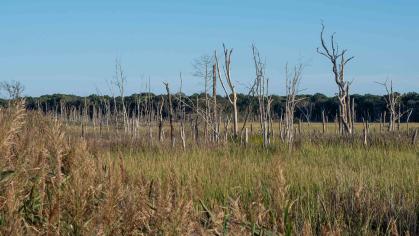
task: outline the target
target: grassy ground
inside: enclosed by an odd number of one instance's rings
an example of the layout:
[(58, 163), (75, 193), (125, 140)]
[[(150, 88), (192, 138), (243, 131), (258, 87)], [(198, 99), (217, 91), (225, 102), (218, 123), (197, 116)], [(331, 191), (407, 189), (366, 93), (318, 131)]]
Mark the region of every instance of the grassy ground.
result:
[(175, 148), (171, 148), (169, 139), (160, 144), (156, 138), (151, 143), (145, 129), (137, 138), (105, 131), (101, 134), (90, 127), (84, 132), (85, 138), (80, 138), (80, 126), (67, 126), (35, 114), (27, 114), (22, 108), (1, 112), (1, 127), (0, 202), (0, 235), (42, 235), (46, 234), (83, 235), (303, 235), (355, 235), (418, 234), (419, 196), (419, 146), (411, 144), (412, 132), (381, 133), (372, 131), (368, 146), (363, 146), (359, 125), (358, 134), (352, 137), (337, 137), (333, 131), (333, 124), (329, 124), (329, 134), (321, 134), (321, 124), (304, 124), (292, 152), (276, 138), (268, 149), (263, 149), (256, 129), (247, 146), (232, 142), (216, 144), (187, 140), (187, 149), (183, 150), (178, 140)]
[(195, 203), (202, 199), (207, 205), (227, 205), (230, 199), (239, 199), (245, 207), (261, 201), (267, 208), (275, 209), (275, 204), (272, 199), (275, 195), (272, 189), (282, 189), (286, 197), (282, 204), (293, 203), (290, 213), (295, 230), (302, 230), (305, 224), (313, 226), (313, 232), (321, 233), (321, 226), (326, 225), (353, 234), (384, 233), (392, 220), (399, 222), (399, 228), (405, 231), (415, 232), (417, 224), (419, 177), (418, 149), (397, 150), (391, 149), (385, 150), (381, 148), (347, 147), (307, 144), (301, 145), (293, 154), (288, 154), (286, 148), (276, 148), (266, 151), (256, 147), (247, 148), (232, 146), (216, 149), (194, 149), (185, 153), (181, 152), (159, 151), (152, 153), (147, 152), (123, 154), (128, 173), (167, 182), (168, 173), (173, 173), (180, 179), (181, 184), (190, 188)]

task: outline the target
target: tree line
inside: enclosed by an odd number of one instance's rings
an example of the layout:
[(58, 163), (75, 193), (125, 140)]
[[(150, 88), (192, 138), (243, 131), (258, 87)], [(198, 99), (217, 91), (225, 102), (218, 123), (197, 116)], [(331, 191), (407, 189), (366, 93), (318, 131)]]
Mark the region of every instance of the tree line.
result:
[[(38, 97), (26, 97), (26, 105), (29, 110), (38, 110), (48, 113), (60, 112), (65, 108), (73, 107), (80, 111), (87, 108), (92, 115), (94, 107), (98, 108), (102, 106), (102, 111), (106, 111), (104, 107), (105, 101), (109, 101), (112, 112), (114, 107), (122, 106), (122, 100), (119, 96), (114, 99), (110, 96), (106, 96), (92, 95), (84, 97), (80, 96), (63, 94), (55, 94), (51, 95), (45, 95)], [(329, 121), (334, 121), (339, 108), (339, 101), (337, 96), (330, 97), (320, 93), (310, 95), (296, 95), (297, 99), (304, 99), (297, 107), (295, 111), (295, 118), (304, 122), (321, 122), (323, 111)], [(387, 108), (385, 96), (368, 94), (363, 95), (353, 94), (354, 102), (356, 113), (356, 122), (362, 122), (363, 118), (371, 122), (379, 122)], [(162, 99), (167, 100), (167, 95), (158, 95), (151, 93), (140, 93), (124, 97), (124, 101), (127, 107), (127, 112), (129, 116), (135, 113), (140, 102), (140, 110), (145, 104), (144, 102), (148, 100), (150, 106), (155, 110), (159, 108), (159, 103)], [(413, 110), (410, 117), (410, 122), (419, 122), (419, 93), (415, 92), (408, 92), (410, 93), (400, 94), (400, 106), (403, 111)], [(257, 97), (246, 94), (239, 93), (237, 96), (237, 104), (239, 120), (243, 120), (250, 106), (251, 114), (257, 114), (259, 109)], [(286, 100), (286, 96), (271, 95), (271, 110), (273, 119), (278, 119), (285, 112)], [(186, 113), (193, 114), (192, 104), (198, 100), (200, 106), (205, 107), (204, 97), (211, 97), (209, 94), (202, 93), (190, 95), (182, 94), (186, 104), (185, 109)], [(217, 105), (223, 113), (229, 114), (232, 110), (227, 97), (223, 96), (217, 95)], [(180, 108), (180, 103), (176, 98), (172, 101), (174, 110)], [(162, 110), (162, 114), (164, 118), (168, 118), (168, 107), (164, 106)], [(8, 99), (0, 99), (0, 105), (3, 107), (7, 106)], [(408, 116), (406, 115), (401, 118), (402, 122), (406, 121)], [(177, 93), (172, 96), (178, 97), (181, 94)]]
[[(140, 126), (148, 127), (151, 139), (152, 133), (152, 125), (158, 124), (160, 138), (163, 134), (163, 123), (169, 120), (171, 141), (174, 145), (175, 122), (180, 124), (180, 133), (185, 148), (185, 125), (187, 121), (198, 137), (199, 127), (204, 124), (205, 137), (215, 142), (219, 142), (222, 130), (226, 130), (224, 139), (231, 137), (234, 141), (243, 136), (248, 137), (247, 122), (256, 122), (260, 124), (259, 130), (262, 135), (264, 148), (268, 146), (273, 135), (273, 122), (280, 122), (280, 137), (282, 141), (292, 145), (296, 132), (294, 122), (323, 122), (323, 134), (327, 123), (332, 122), (338, 125), (337, 133), (346, 136), (355, 133), (355, 122), (362, 122), (364, 126), (363, 132), (366, 145), (369, 127), (367, 122), (379, 122), (386, 125), (388, 131), (400, 130), (400, 122), (419, 122), (419, 95), (415, 92), (403, 94), (393, 91), (392, 80), (377, 84), (384, 86), (386, 94), (382, 96), (368, 94), (364, 95), (351, 94), (350, 90), (352, 83), (345, 78), (347, 64), (355, 57), (347, 55), (347, 50), (339, 47), (333, 34), (325, 41), (324, 32), (325, 28), (323, 23), (320, 34), (320, 47), (316, 49), (318, 54), (326, 58), (331, 67), (333, 81), (337, 86), (336, 96), (328, 97), (319, 93), (312, 95), (299, 94), (299, 85), (305, 65), (285, 66), (285, 84), (286, 92), (284, 96), (269, 94), (269, 79), (265, 74), (265, 63), (256, 46), (252, 45), (252, 59), (254, 63), (255, 75), (247, 94), (237, 93), (237, 82), (231, 73), (231, 68), (233, 49), (225, 46), (219, 55), (215, 49), (212, 56), (206, 55), (194, 61), (195, 76), (204, 81), (204, 93), (187, 96), (182, 91), (183, 78), (180, 73), (180, 89), (174, 93), (168, 82), (162, 84), (167, 94), (158, 95), (151, 93), (150, 81), (144, 93), (126, 96), (126, 75), (119, 60), (115, 60), (115, 74), (110, 88), (111, 96), (92, 95), (85, 97), (58, 94), (41, 96), (37, 98), (26, 97), (27, 109), (38, 110), (49, 113), (68, 121), (75, 121), (82, 124), (82, 129), (91, 122), (95, 128), (98, 123), (100, 128), (115, 125), (118, 130), (123, 127), (124, 133), (136, 133)], [(1, 83), (1, 88), (9, 94), (9, 100), (0, 101), (5, 105), (10, 105), (11, 100), (19, 98), (24, 87), (17, 83)]]

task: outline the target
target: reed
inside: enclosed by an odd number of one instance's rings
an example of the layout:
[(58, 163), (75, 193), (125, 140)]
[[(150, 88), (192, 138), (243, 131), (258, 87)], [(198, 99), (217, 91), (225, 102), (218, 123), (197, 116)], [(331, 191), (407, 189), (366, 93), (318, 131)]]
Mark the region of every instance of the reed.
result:
[(0, 139), (2, 143), (0, 170), (0, 235), (222, 235), (333, 235), (346, 234), (353, 235), (418, 234), (419, 171), (418, 146), (411, 143), (411, 137), (401, 131), (397, 139), (386, 137), (382, 134), (371, 132), (367, 149), (363, 143), (361, 135), (339, 140), (333, 133), (319, 136), (303, 126), (302, 136), (296, 137), (295, 148), (292, 153), (288, 152), (288, 146), (279, 139), (273, 139), (269, 147), (264, 149), (260, 135), (250, 135), (246, 147), (237, 142), (197, 143), (191, 139), (186, 141), (187, 150), (180, 143), (173, 148), (170, 139), (149, 144), (147, 128), (136, 136), (103, 132), (87, 127), (84, 137), (80, 137), (78, 127), (36, 112), (25, 112), (22, 101), (11, 108), (1, 111), (1, 124)]

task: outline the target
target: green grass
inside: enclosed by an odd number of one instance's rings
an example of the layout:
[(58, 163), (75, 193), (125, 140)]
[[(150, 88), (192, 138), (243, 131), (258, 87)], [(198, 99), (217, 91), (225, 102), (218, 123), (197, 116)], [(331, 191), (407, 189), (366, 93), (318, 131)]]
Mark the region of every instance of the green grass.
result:
[(260, 199), (268, 208), (272, 206), (272, 188), (278, 176), (278, 164), (283, 170), (287, 187), (287, 200), (295, 202), (290, 212), (296, 227), (301, 229), (307, 221), (312, 225), (332, 225), (347, 232), (360, 233), (385, 231), (391, 219), (397, 219), (400, 223), (399, 227), (404, 230), (413, 230), (418, 211), (419, 193), (419, 153), (417, 148), (400, 149), (376, 147), (365, 148), (361, 145), (341, 145), (315, 144), (304, 142), (291, 155), (282, 144), (275, 143), (269, 150), (264, 150), (257, 146), (246, 147), (230, 144), (216, 148), (202, 148), (194, 147), (184, 153), (179, 149), (120, 153), (131, 176), (139, 175), (162, 181), (168, 181), (168, 173), (175, 173), (182, 185), (189, 189), (196, 204), (201, 199), (209, 205), (227, 204), (228, 200), (239, 198), (246, 207)]
[(201, 142), (197, 143), (189, 137), (186, 150), (182, 149), (178, 134), (176, 147), (172, 148), (167, 137), (161, 144), (155, 136), (151, 143), (145, 129), (135, 137), (111, 131), (101, 134), (89, 126), (81, 139), (79, 126), (61, 124), (38, 114), (27, 113), (22, 109), (0, 112), (0, 154), (3, 158), (0, 164), (0, 193), (0, 235), (45, 234), (84, 235), (211, 235), (215, 234), (244, 235), (256, 235), (266, 233), (289, 235), (387, 235), (391, 233), (418, 235), (419, 199), (419, 145), (411, 143), (411, 134), (404, 131), (391, 133), (371, 131), (368, 145), (364, 146), (360, 132), (353, 136), (343, 137), (332, 133), (324, 134), (319, 133), (318, 125), (305, 126), (302, 133), (298, 134), (292, 151), (276, 137), (267, 149), (262, 148), (261, 137), (254, 133), (246, 147), (238, 141), (224, 141), (218, 144)]

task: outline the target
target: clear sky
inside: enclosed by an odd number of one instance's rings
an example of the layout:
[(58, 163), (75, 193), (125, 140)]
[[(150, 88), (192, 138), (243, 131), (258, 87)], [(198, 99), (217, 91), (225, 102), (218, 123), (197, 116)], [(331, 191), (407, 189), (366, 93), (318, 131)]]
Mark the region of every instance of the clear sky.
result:
[(321, 21), (325, 21), (327, 33), (334, 32), (341, 48), (348, 48), (348, 53), (356, 58), (347, 65), (347, 79), (353, 80), (352, 93), (382, 94), (384, 89), (373, 82), (392, 79), (396, 89), (402, 92), (419, 91), (419, 0), (317, 0), (283, 1), (213, 0), (209, 1), (191, 0), (118, 1), (70, 0), (66, 1), (50, 0), (0, 0), (0, 80), (18, 80), (25, 85), (25, 94), (34, 96), (55, 93), (67, 93), (85, 95), (98, 92), (108, 93), (107, 81), (112, 79), (114, 72), (114, 62), (116, 57), (120, 58), (127, 75), (129, 87), (127, 93), (145, 91), (145, 82), (150, 77), (153, 92), (159, 93), (163, 91), (162, 81), (169, 81), (175, 92), (179, 87), (179, 71), (183, 74), (185, 92), (190, 93), (202, 91), (202, 82), (193, 76), (192, 60), (204, 54), (212, 54), (215, 49), (221, 53), (223, 42), (234, 49), (232, 56), (232, 76), (240, 92), (244, 92), (255, 74), (251, 59), (251, 44), (255, 42), (267, 63), (267, 72), (271, 82), (271, 93), (284, 94), (284, 63), (295, 64), (301, 62), (306, 65), (300, 88), (306, 93), (318, 92), (333, 95), (336, 89), (331, 73), (330, 63), (325, 58), (317, 54)]

